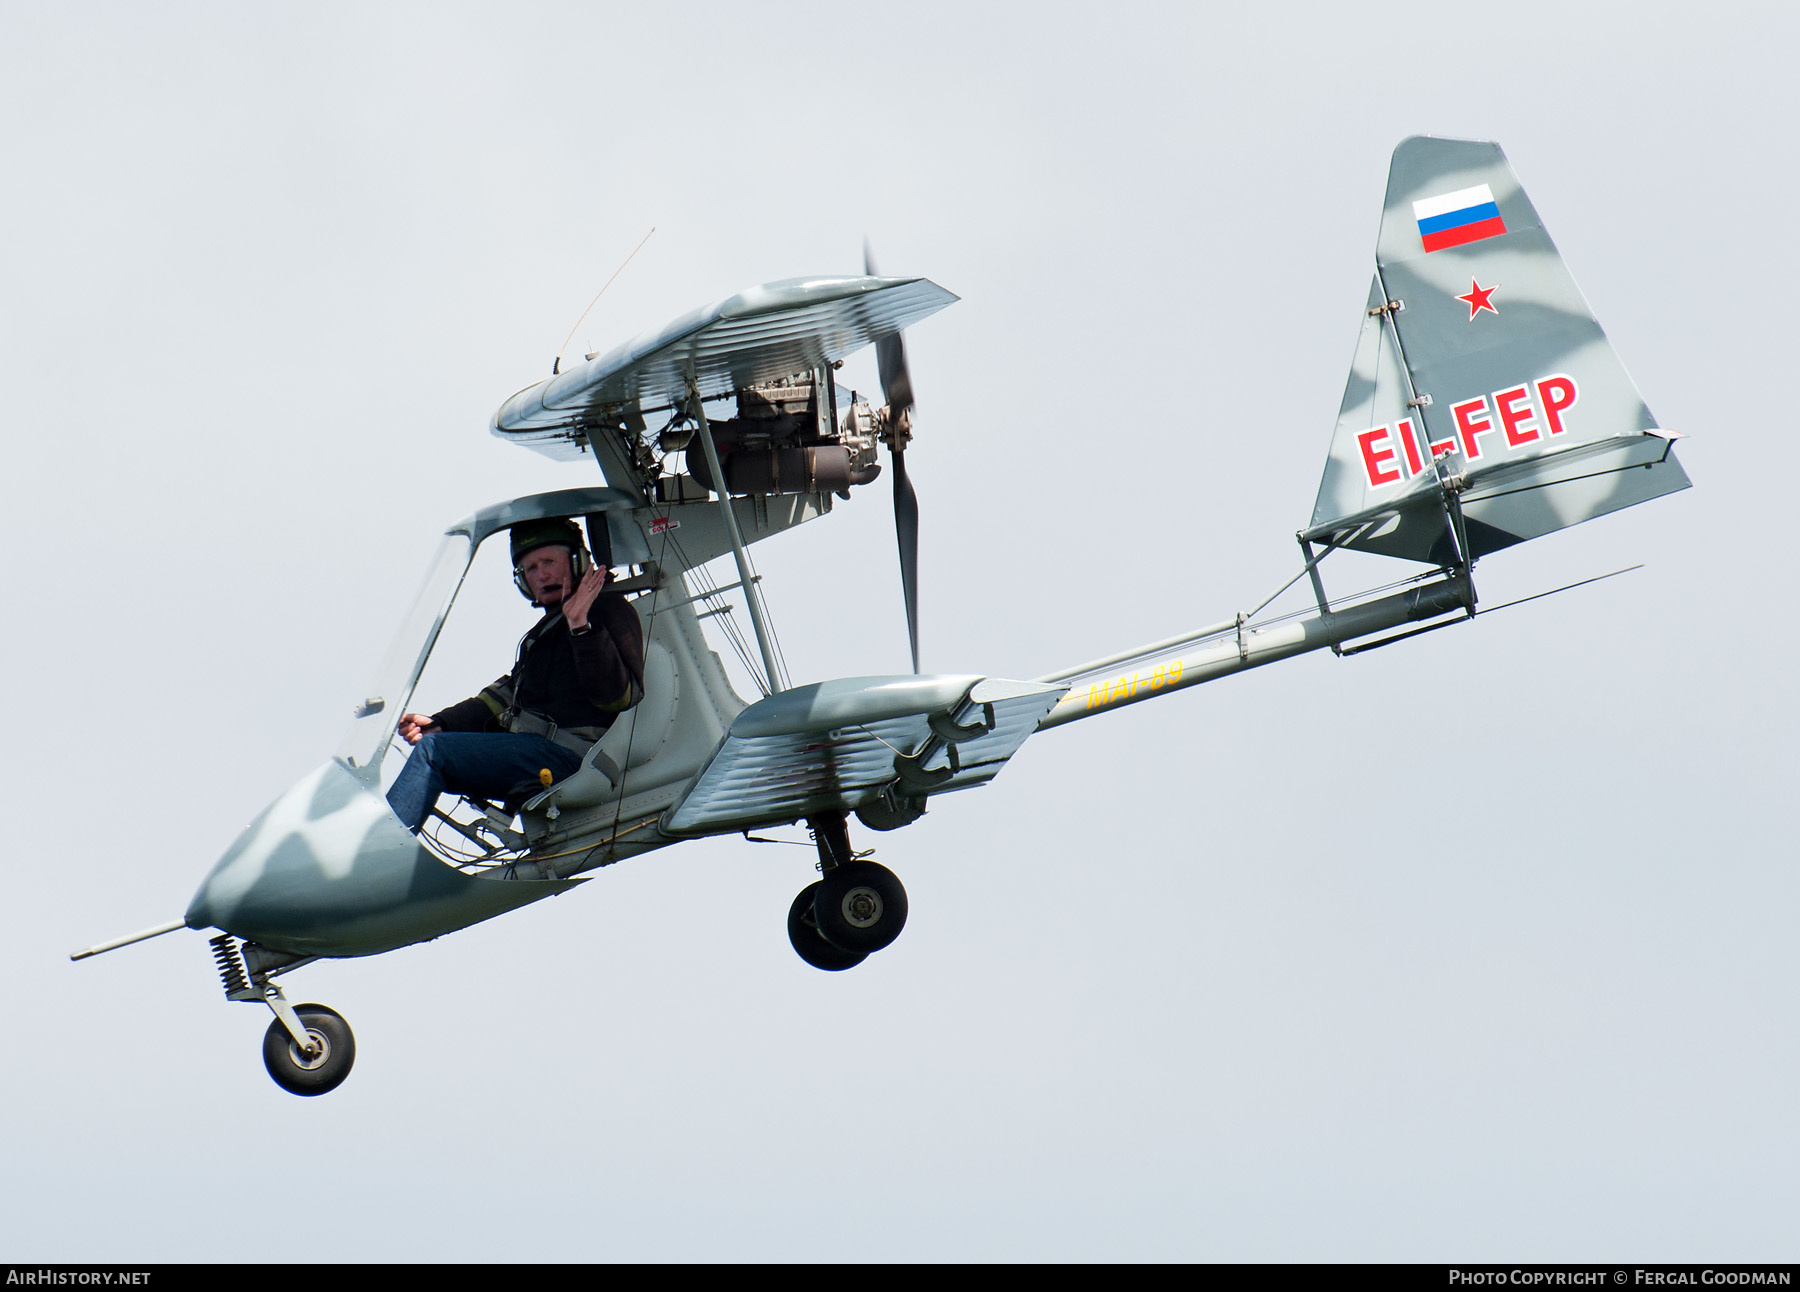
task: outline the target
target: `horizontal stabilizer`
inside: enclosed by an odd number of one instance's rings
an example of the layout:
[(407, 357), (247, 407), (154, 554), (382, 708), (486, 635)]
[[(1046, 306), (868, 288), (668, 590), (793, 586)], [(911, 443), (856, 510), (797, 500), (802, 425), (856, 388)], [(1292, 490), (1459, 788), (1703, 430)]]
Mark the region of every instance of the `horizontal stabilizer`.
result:
[(1377, 270), (1307, 539), (1435, 564), (1454, 564), (1458, 552), (1444, 498), (1456, 496), (1469, 559), (1689, 486), (1672, 450), (1673, 435), (1660, 429), (1593, 315), (1498, 145), (1415, 136), (1395, 150), (1377, 248)]

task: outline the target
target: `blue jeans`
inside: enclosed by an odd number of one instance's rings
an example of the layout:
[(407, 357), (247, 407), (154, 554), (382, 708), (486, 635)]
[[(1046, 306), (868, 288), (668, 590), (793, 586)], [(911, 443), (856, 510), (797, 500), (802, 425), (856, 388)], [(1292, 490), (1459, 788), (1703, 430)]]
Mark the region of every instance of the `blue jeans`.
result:
[(439, 795), (446, 791), (497, 802), (523, 790), (534, 793), (541, 789), (540, 769), (549, 768), (555, 781), (568, 777), (580, 766), (581, 756), (542, 737), (528, 734), (437, 732), (422, 737), (386, 797), (392, 809), (406, 827), (415, 833), (422, 827)]

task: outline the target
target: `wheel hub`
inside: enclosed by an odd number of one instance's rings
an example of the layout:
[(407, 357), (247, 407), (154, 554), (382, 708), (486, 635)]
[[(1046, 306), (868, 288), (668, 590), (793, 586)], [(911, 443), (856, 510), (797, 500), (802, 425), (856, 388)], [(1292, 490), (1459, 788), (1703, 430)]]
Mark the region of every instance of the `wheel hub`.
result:
[(856, 928), (865, 929), (877, 924), (882, 918), (884, 907), (880, 894), (868, 887), (860, 886), (848, 891), (842, 899), (841, 907), (845, 920)]
[(315, 1048), (311, 1053), (301, 1049), (299, 1045), (290, 1040), (289, 1045), (289, 1057), (296, 1067), (306, 1070), (314, 1070), (324, 1065), (329, 1058), (330, 1046), (328, 1039), (316, 1029), (308, 1027), (307, 1032), (309, 1040)]

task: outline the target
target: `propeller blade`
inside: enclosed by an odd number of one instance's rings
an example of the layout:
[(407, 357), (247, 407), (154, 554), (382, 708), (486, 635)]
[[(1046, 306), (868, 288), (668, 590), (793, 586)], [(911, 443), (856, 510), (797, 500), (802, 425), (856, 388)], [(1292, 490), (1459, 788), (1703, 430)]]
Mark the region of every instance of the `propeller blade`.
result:
[(876, 341), (876, 356), (884, 400), (889, 410), (890, 424), (895, 424), (912, 408), (914, 402), (902, 336), (896, 333)]
[[(876, 354), (880, 381), (891, 424), (898, 422), (902, 414), (913, 406), (913, 397), (903, 339), (899, 332), (876, 341)], [(867, 276), (879, 276), (870, 246), (865, 238), (864, 255), (864, 268)]]
[[(876, 356), (890, 434), (889, 445), (893, 468), (895, 522), (912, 664), (915, 674), (920, 673), (917, 590), (918, 556), (918, 504), (915, 492), (907, 476), (904, 461), (905, 446), (911, 437), (911, 411), (914, 401), (902, 335), (897, 332), (876, 341)], [(878, 274), (869, 241), (864, 242), (864, 274), (875, 278)]]
[(917, 590), (918, 550), (918, 506), (915, 492), (906, 474), (903, 449), (895, 448), (891, 454), (893, 466), (895, 521), (912, 663), (915, 674), (920, 673)]

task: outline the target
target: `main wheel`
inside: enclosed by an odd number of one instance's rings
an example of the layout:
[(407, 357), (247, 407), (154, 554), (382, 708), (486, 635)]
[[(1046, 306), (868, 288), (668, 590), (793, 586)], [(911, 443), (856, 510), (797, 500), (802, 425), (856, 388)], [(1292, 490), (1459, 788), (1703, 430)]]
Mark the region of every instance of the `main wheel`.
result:
[(866, 953), (846, 951), (825, 940), (819, 932), (814, 917), (815, 897), (822, 884), (816, 882), (801, 891), (791, 906), (788, 918), (788, 932), (792, 946), (800, 957), (811, 966), (825, 971), (840, 971), (859, 965), (866, 957)]
[(353, 1033), (345, 1020), (329, 1007), (316, 1004), (301, 1004), (294, 1011), (318, 1048), (310, 1055), (297, 1045), (280, 1019), (273, 1020), (264, 1036), (263, 1053), (265, 1065), (272, 1079), (285, 1090), (300, 1096), (317, 1096), (333, 1090), (347, 1078), (354, 1062), (355, 1048)]
[(819, 934), (836, 947), (865, 954), (884, 949), (898, 937), (906, 922), (908, 910), (906, 893), (897, 876), (887, 868), (865, 859), (837, 866), (822, 879), (814, 900), (814, 912)]

